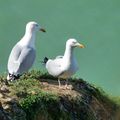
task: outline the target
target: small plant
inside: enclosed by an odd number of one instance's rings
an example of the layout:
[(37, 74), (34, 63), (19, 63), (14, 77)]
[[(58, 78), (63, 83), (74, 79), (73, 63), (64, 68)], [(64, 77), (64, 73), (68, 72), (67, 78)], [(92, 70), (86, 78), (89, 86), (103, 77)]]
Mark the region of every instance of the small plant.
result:
[[(34, 117), (35, 119), (36, 114), (40, 113), (42, 114), (46, 114), (45, 117), (48, 113), (49, 117), (51, 116), (49, 115), (52, 110), (51, 105), (58, 107), (56, 106), (58, 102), (58, 100), (59, 100), (57, 96), (50, 93), (41, 91), (42, 92), (40, 92), (36, 95), (29, 95), (25, 98), (21, 100), (20, 99), (20, 103), (19, 101), (20, 105), (25, 112), (26, 112), (27, 116), (27, 120), (33, 120)], [(51, 115), (54, 114), (55, 110), (53, 113), (51, 112)], [(49, 110), (49, 114), (48, 112)]]
[[(119, 103), (119, 99), (114, 100), (114, 98), (111, 99), (110, 97), (106, 95), (104, 91), (93, 85), (91, 85), (85, 81), (81, 79), (71, 78), (69, 81), (72, 86), (73, 86), (73, 90), (62, 90), (58, 89), (57, 78), (54, 77), (49, 75), (48, 73), (44, 73), (40, 71), (33, 70), (27, 73), (26, 73), (17, 80), (12, 82), (7, 86), (9, 90), (9, 91), (8, 95), (7, 93), (3, 94), (5, 99), (6, 99), (7, 96), (13, 98), (13, 101), (7, 103), (10, 103), (10, 106), (14, 108), (14, 98), (17, 103), (18, 100), (18, 106), (20, 106), (20, 110), (24, 111), (24, 118), (26, 117), (27, 120), (93, 120), (102, 119), (103, 116), (105, 120), (110, 119), (111, 119), (111, 115), (114, 116), (116, 112), (116, 111), (120, 110)], [(6, 78), (5, 74), (4, 76), (0, 76), (0, 86), (3, 86), (5, 82)], [(19, 118), (17, 117), (16, 116), (20, 113), (17, 114), (12, 111), (13, 113), (11, 114), (15, 117), (14, 118)], [(117, 101), (117, 105), (115, 101)]]

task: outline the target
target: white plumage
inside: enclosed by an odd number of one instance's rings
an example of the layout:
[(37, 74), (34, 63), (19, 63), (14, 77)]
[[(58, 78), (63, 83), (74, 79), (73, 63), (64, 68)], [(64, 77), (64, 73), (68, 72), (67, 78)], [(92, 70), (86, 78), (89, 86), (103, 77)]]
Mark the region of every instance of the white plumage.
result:
[(44, 32), (46, 31), (40, 27), (36, 22), (29, 22), (28, 24), (27, 22), (25, 34), (22, 38), (13, 48), (10, 54), (8, 61), (8, 71), (9, 73), (7, 77), (7, 80), (13, 80), (17, 78), (22, 74), (27, 71), (31, 68), (35, 60), (36, 54), (35, 41), (36, 33), (39, 29), (40, 30)]
[[(60, 79), (62, 78), (67, 79), (71, 77), (71, 76), (75, 74), (78, 69), (78, 65), (75, 57), (73, 51), (75, 47), (85, 48), (84, 47), (82, 44), (78, 43), (76, 39), (70, 39), (68, 40), (67, 40), (66, 44), (66, 48), (64, 54), (64, 56), (58, 56), (54, 59), (49, 59), (45, 58), (44, 60), (45, 66), (49, 74), (53, 76), (58, 77), (59, 87), (61, 87), (60, 83)], [(67, 84), (66, 82), (66, 86), (67, 88)]]

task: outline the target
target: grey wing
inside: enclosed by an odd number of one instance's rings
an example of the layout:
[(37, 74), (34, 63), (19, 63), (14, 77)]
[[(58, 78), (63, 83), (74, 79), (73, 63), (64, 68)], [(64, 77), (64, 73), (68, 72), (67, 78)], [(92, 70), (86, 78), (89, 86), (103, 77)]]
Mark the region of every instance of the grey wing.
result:
[(61, 75), (62, 71), (63, 72), (61, 68), (62, 63), (62, 59), (58, 58), (60, 59), (56, 59), (52, 60), (51, 59), (47, 62), (46, 67), (47, 70), (49, 74), (54, 75), (52, 76), (57, 76)]
[(18, 60), (17, 59), (18, 64), (17, 68), (18, 66), (18, 69), (16, 69), (16, 72), (20, 74), (22, 74), (24, 72), (29, 70), (32, 66), (35, 60), (36, 54), (36, 53), (35, 49), (29, 47), (25, 48), (22, 50)]
[(17, 61), (20, 55), (21, 51), (21, 47), (19, 45), (15, 45), (12, 50), (9, 57), (8, 62), (8, 69), (9, 73), (13, 73), (14, 71), (14, 62)]
[(11, 60), (9, 61), (14, 60), (10, 63), (12, 63), (9, 68), (12, 69), (8, 71), (12, 71), (10, 72), (17, 74), (21, 74), (26, 71), (27, 71), (31, 68), (33, 64), (35, 59), (36, 53), (35, 49), (28, 47), (24, 47), (26, 48), (20, 49), (19, 55), (17, 54), (15, 53), (17, 52), (12, 52), (11, 56)]

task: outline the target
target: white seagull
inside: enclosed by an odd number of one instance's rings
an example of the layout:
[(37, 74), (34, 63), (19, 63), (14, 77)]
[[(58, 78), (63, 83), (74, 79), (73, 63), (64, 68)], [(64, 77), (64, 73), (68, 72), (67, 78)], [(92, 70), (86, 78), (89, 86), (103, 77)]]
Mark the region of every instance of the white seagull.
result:
[(76, 41), (78, 40), (75, 39), (71, 39), (67, 40), (66, 44), (66, 48), (64, 54), (64, 56), (58, 56), (54, 59), (47, 59), (49, 58), (45, 57), (43, 62), (44, 63), (47, 70), (49, 74), (53, 76), (58, 77), (59, 88), (61, 88), (61, 86), (60, 79), (62, 78), (67, 80), (66, 83), (65, 88), (69, 88), (67, 84), (68, 79), (74, 74), (75, 74), (78, 69), (78, 65), (75, 57), (73, 51), (75, 47), (85, 48), (84, 47), (84, 45), (83, 45)]
[(24, 35), (20, 41), (14, 46), (10, 54), (8, 61), (8, 73), (7, 80), (11, 80), (11, 81), (16, 79), (20, 77), (20, 75), (21, 75), (25, 72), (29, 70), (32, 66), (34, 62), (36, 56), (36, 52), (35, 43), (36, 32), (39, 30), (43, 32), (45, 32), (45, 30), (39, 26), (36, 22), (32, 21), (30, 22), (28, 22), (26, 26), (26, 30)]

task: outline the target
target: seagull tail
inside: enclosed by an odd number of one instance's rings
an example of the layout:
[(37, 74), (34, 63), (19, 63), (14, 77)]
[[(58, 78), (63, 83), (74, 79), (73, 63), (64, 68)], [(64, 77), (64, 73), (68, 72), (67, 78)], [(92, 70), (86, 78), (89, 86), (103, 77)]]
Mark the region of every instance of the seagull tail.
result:
[(48, 59), (46, 56), (42, 62), (43, 65), (45, 65), (49, 59)]
[(11, 74), (9, 73), (7, 77), (8, 82), (9, 81), (13, 81), (20, 78), (20, 75), (17, 75), (17, 76), (13, 74)]

